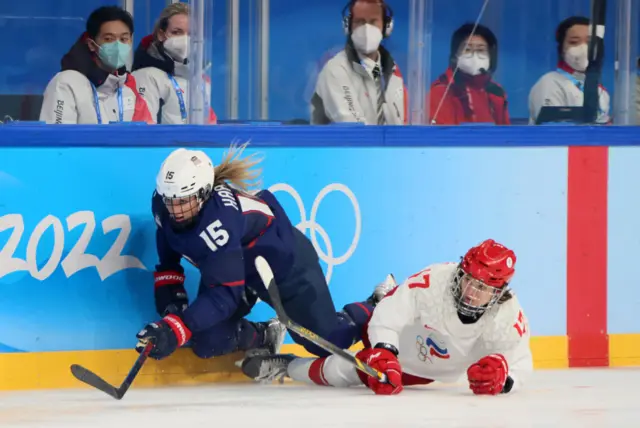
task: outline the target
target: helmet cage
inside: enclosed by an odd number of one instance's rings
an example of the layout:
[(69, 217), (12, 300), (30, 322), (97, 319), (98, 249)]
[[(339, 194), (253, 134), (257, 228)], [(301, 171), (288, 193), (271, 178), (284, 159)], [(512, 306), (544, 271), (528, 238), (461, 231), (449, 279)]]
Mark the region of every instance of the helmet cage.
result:
[(461, 315), (477, 318), (494, 305), (501, 299), (508, 290), (507, 283), (499, 288), (495, 286), (489, 285), (464, 271), (460, 263), (456, 270), (454, 277), (452, 291), (456, 308)]
[(169, 196), (161, 195), (164, 204), (167, 211), (173, 227), (176, 230), (183, 230), (191, 227), (198, 222), (203, 204), (210, 198), (212, 190), (208, 183), (205, 187), (199, 188), (196, 192), (189, 195), (175, 196), (177, 195)]

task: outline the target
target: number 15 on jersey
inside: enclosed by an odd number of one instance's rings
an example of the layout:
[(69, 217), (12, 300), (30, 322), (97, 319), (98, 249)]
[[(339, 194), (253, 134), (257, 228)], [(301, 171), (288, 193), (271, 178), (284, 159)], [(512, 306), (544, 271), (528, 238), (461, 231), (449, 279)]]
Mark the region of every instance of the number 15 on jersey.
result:
[(226, 245), (229, 239), (229, 235), (227, 231), (222, 228), (222, 224), (220, 220), (216, 220), (205, 228), (207, 229), (201, 232), (199, 236), (203, 239), (209, 248), (213, 252), (217, 251), (219, 247)]

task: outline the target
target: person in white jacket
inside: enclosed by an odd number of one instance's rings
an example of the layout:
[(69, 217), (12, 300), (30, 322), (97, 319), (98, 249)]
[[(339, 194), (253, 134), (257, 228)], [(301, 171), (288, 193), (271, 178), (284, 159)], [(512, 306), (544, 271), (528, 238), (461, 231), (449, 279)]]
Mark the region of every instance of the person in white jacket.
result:
[[(586, 77), (585, 73), (589, 63), (588, 57), (589, 29), (590, 21), (587, 17), (573, 16), (560, 23), (556, 31), (556, 38), (559, 60), (556, 70), (549, 72), (542, 76), (532, 88), (529, 97), (530, 125), (535, 123), (542, 107), (547, 106), (574, 107), (584, 106), (584, 85)], [(610, 110), (610, 97), (605, 87), (599, 84), (599, 105), (596, 123), (601, 124), (611, 123)]]
[[(133, 73), (137, 81), (139, 94), (145, 98), (155, 122), (159, 124), (187, 124), (188, 118), (189, 68), (188, 64), (190, 40), (189, 35), (189, 6), (184, 3), (175, 3), (168, 6), (161, 12), (152, 34), (143, 38), (134, 55)], [(214, 112), (210, 108), (209, 117), (209, 123), (216, 123), (217, 119)], [(210, 93), (210, 84), (207, 82), (207, 93)]]
[(311, 102), (311, 124), (322, 124), (352, 122), (370, 125), (402, 125), (407, 123), (407, 93), (400, 70), (389, 52), (380, 45), (381, 41), (391, 35), (393, 28), (393, 11), (383, 0), (351, 0), (343, 10), (343, 27), (348, 38), (346, 48), (330, 59), (320, 72)]
[[(530, 331), (527, 319), (519, 302), (509, 285), (515, 272), (516, 255), (513, 251), (490, 238), (467, 251), (459, 263), (439, 263), (431, 265), (408, 278), (403, 284), (392, 289), (377, 303), (363, 334), (364, 349), (357, 353), (356, 357), (378, 371), (385, 374), (389, 382), (384, 383), (357, 370), (350, 361), (336, 355), (322, 358), (301, 358), (290, 355), (251, 355), (242, 362), (242, 373), (255, 380), (268, 381), (288, 376), (294, 380), (319, 385), (341, 387), (364, 385), (377, 394), (388, 395), (401, 393), (404, 386), (429, 384), (435, 381), (454, 382), (464, 375), (471, 390), (475, 395), (494, 395), (510, 393), (522, 388), (532, 372), (533, 362), (529, 341)], [(386, 282), (394, 282), (390, 275)]]
[(127, 70), (127, 64), (130, 64), (132, 38), (134, 30), (132, 17), (128, 12), (116, 6), (100, 7), (92, 12), (87, 21), (86, 30), (61, 61), (61, 71), (54, 76), (46, 88), (40, 114), (40, 120), (50, 124), (106, 124), (114, 122), (150, 122), (150, 116), (145, 102), (138, 94), (135, 79)]

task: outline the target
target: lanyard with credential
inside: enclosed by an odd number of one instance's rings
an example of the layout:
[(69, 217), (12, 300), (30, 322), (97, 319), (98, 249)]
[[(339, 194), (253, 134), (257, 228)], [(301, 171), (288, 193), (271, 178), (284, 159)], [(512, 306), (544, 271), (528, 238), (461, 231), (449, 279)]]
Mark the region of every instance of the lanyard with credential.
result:
[[(577, 79), (570, 73), (558, 67), (557, 72), (561, 74), (571, 81), (584, 95), (584, 83), (581, 82)], [(604, 111), (598, 105), (598, 112), (600, 115), (604, 114)], [(600, 96), (599, 94), (599, 98), (600, 100)]]
[(563, 75), (573, 83), (580, 91), (584, 93), (584, 84), (577, 79), (570, 73), (558, 67), (557, 72)]
[(166, 73), (173, 86), (177, 96), (179, 104), (181, 115), (182, 122), (185, 123), (187, 122), (187, 115), (186, 106), (184, 100), (183, 93), (176, 80), (170, 73)]
[[(98, 93), (95, 84), (91, 83), (92, 88), (94, 97), (94, 101), (98, 124), (102, 124), (102, 120), (99, 102)], [(121, 87), (118, 87), (117, 92), (117, 96), (119, 112), (119, 122), (123, 122), (124, 120), (123, 108), (122, 89)]]

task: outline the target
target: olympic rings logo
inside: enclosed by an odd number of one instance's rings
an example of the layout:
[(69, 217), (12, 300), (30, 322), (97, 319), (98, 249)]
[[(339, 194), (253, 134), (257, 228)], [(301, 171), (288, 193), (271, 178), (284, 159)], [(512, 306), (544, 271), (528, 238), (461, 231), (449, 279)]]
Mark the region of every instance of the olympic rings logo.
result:
[(416, 347), (418, 351), (418, 359), (423, 362), (427, 361), (431, 362), (431, 359), (429, 357), (429, 348), (425, 345), (424, 340), (419, 334), (416, 338)]
[(438, 340), (434, 337), (432, 332), (426, 339), (419, 335), (416, 338), (416, 346), (418, 353), (417, 357), (420, 361), (425, 362), (433, 363), (432, 358), (433, 357), (440, 359), (446, 360), (450, 359), (450, 355), (448, 349), (444, 346), (435, 341)]
[[(313, 202), (309, 218), (307, 220), (307, 214), (304, 203), (296, 190), (291, 186), (285, 183), (279, 183), (271, 186), (268, 190), (274, 193), (279, 191), (288, 193), (294, 200), (300, 212), (300, 223), (296, 226), (301, 232), (306, 233), (307, 228), (310, 232), (310, 238), (315, 249), (320, 259), (327, 264), (326, 279), (327, 283), (329, 283), (333, 273), (334, 267), (345, 263), (354, 253), (357, 247), (361, 234), (361, 211), (355, 194), (345, 185), (338, 183), (332, 183), (324, 187), (318, 194)], [(355, 229), (351, 243), (346, 252), (338, 257), (334, 256), (332, 244), (327, 232), (316, 220), (319, 207), (325, 197), (332, 192), (341, 192), (348, 198), (353, 207), (355, 219)], [(323, 251), (318, 242), (317, 233), (322, 239), (326, 248), (326, 253)]]

